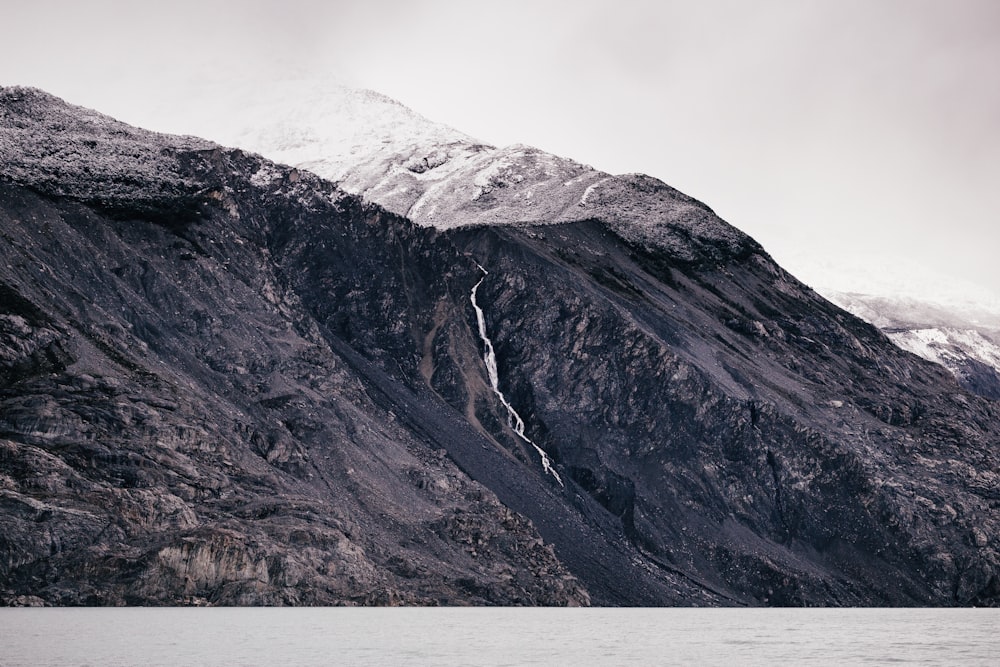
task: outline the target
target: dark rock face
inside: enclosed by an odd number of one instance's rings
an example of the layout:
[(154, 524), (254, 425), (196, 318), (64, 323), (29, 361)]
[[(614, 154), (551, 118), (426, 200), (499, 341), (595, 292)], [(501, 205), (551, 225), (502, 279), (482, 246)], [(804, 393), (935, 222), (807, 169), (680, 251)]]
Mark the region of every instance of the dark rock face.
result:
[(963, 393), (943, 369), (898, 350), (874, 328), (831, 306), (778, 268), (760, 250), (691, 262), (637, 249), (616, 239), (598, 222), (523, 231), (499, 228), (461, 234), (457, 241), (493, 271), (479, 290), (490, 304), (490, 328), (512, 401), (526, 415), (533, 438), (621, 523), (631, 542), (651, 561), (683, 572), (697, 572), (710, 587), (735, 599), (763, 604), (981, 604), (996, 595), (996, 552), (989, 536), (996, 523), (996, 404)]
[[(624, 235), (600, 220), (542, 227), (486, 227), (437, 232), (369, 206), (311, 175), (202, 142), (141, 132), (34, 91), (0, 89), (0, 593), (5, 600), (73, 604), (788, 604), (997, 604), (1000, 412), (995, 403), (964, 393), (944, 370), (897, 349), (880, 332), (824, 301), (785, 273), (749, 238), (699, 234), (724, 223), (669, 221), (670, 243)], [(487, 377), (470, 293), (483, 276), (476, 263), (490, 271), (478, 290), (505, 395), (551, 458), (564, 485), (544, 473), (537, 453), (514, 433)]]

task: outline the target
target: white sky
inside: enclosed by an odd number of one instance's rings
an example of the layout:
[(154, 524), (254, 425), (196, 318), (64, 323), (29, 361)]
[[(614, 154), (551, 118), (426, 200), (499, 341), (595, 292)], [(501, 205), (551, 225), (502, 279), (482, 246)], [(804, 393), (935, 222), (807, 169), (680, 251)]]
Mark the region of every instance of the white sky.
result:
[(616, 173), (640, 171), (651, 174), (712, 206), (723, 218), (757, 238), (784, 265), (813, 286), (857, 289), (864, 276), (837, 276), (843, 266), (907, 270), (917, 291), (937, 273), (963, 279), (1000, 295), (1000, 2), (993, 0), (758, 0), (472, 1), (177, 0), (166, 2), (0, 0), (0, 85), (32, 85), (137, 124), (153, 123), (164, 91), (201, 77), (270, 76), (285, 69), (331, 73), (346, 83), (372, 88), (400, 100), (425, 116), (494, 144), (525, 143)]

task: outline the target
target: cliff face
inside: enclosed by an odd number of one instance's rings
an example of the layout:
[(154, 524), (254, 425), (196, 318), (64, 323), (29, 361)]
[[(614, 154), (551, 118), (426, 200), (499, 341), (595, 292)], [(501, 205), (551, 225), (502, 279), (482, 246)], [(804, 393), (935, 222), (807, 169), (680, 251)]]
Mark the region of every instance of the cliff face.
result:
[[(4, 89), (0, 98), (0, 589), (8, 601), (56, 603), (429, 604), (996, 604), (999, 413), (995, 403), (964, 393), (943, 370), (897, 349), (881, 333), (823, 300), (779, 269), (759, 246), (680, 193), (643, 176), (619, 181), (662, 204), (646, 233), (622, 232), (635, 207), (624, 195), (601, 203), (625, 212), (576, 222), (432, 229), (412, 224), (309, 174), (204, 142), (143, 132), (28, 89)], [(484, 364), (485, 339), (496, 353), (496, 389)]]

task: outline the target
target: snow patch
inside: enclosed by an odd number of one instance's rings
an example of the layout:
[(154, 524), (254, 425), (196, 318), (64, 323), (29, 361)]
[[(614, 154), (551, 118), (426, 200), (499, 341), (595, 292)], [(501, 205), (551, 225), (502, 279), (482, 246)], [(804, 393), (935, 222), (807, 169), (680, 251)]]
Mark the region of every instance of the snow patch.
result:
[(888, 336), (900, 347), (924, 358), (949, 367), (956, 362), (960, 362), (963, 357), (979, 361), (1000, 371), (1000, 347), (990, 341), (977, 331), (946, 328), (931, 328), (892, 332), (887, 332)]
[(253, 186), (260, 187), (264, 187), (272, 183), (281, 177), (281, 172), (272, 165), (268, 163), (263, 163), (259, 169), (251, 175), (250, 181)]
[(609, 180), (609, 178), (603, 178), (593, 183), (587, 187), (580, 199), (580, 204), (584, 206), (588, 206), (588, 199), (596, 188), (602, 184)]

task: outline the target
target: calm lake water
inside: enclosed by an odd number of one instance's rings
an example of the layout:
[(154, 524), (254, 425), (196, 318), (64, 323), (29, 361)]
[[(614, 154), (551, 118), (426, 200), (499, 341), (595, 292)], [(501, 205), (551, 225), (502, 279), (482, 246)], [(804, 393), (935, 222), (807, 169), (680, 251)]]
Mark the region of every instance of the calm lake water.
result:
[(0, 609), (0, 666), (90, 665), (94, 667), (180, 665), (435, 665), (575, 665), (829, 665), (1000, 665), (1000, 610), (852, 610), (614, 609), (175, 609)]

